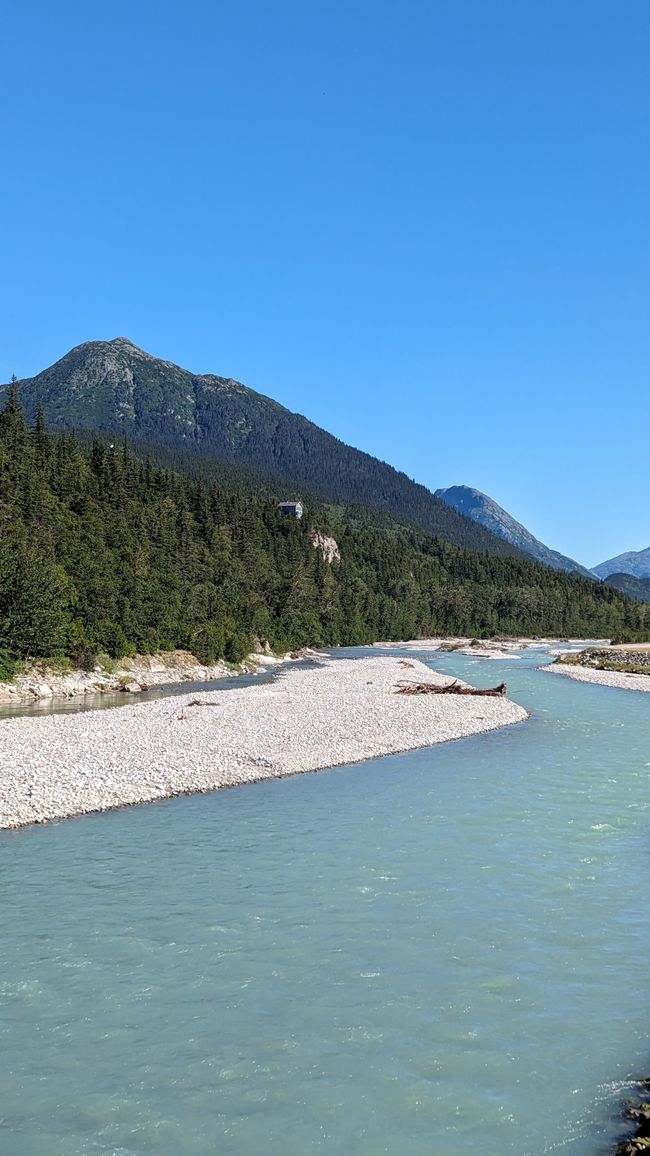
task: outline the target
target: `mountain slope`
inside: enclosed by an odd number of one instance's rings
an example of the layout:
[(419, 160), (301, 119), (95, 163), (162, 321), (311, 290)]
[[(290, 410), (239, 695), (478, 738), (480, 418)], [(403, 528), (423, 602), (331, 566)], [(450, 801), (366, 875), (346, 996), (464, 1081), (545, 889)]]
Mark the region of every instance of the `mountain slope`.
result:
[(544, 564), (556, 569), (568, 572), (577, 572), (586, 577), (593, 576), (588, 570), (572, 559), (553, 550), (537, 539), (520, 523), (509, 514), (492, 499), (478, 490), (464, 485), (460, 485), (438, 490), (434, 494), (453, 508), (486, 528), (493, 533)]
[(610, 586), (626, 594), (631, 598), (637, 601), (646, 602), (650, 602), (650, 577), (644, 578), (638, 578), (632, 575), (618, 572), (608, 575), (604, 581), (606, 585)]
[(650, 547), (640, 551), (629, 551), (593, 567), (593, 573), (604, 579), (613, 574), (628, 574), (641, 579), (650, 578)]
[(336, 502), (360, 502), (415, 524), (428, 533), (473, 550), (520, 557), (517, 547), (450, 508), (426, 489), (382, 461), (346, 445), (311, 422), (236, 381), (213, 375), (197, 375), (145, 353), (123, 337), (109, 341), (89, 342), (75, 348), (49, 369), (19, 383), (22, 403), (31, 418), (40, 404), (51, 426), (110, 432), (172, 450), (194, 451), (250, 469), (281, 477), (292, 483), (298, 495), (301, 485)]

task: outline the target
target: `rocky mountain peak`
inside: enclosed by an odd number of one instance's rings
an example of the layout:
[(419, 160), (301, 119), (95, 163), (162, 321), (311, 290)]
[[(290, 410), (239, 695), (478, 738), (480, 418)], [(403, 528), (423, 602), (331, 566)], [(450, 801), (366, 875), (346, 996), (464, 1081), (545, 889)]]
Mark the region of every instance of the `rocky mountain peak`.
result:
[(538, 561), (555, 569), (571, 572), (578, 572), (584, 576), (593, 577), (592, 573), (575, 561), (550, 548), (533, 536), (531, 532), (488, 496), (475, 488), (463, 484), (436, 490), (435, 495), (455, 510), (483, 526), (491, 532), (530, 555)]

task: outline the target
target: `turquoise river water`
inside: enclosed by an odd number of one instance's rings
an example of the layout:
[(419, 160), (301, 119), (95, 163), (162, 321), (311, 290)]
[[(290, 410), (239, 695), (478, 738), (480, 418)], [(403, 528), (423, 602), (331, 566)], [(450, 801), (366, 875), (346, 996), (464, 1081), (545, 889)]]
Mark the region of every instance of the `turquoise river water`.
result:
[(439, 656), (431, 664), (486, 686), (507, 679), (512, 697), (533, 711), (528, 723), (459, 742), (345, 768), (1, 834), (2, 933), (0, 939), (0, 1152), (5, 1156), (414, 1156), (598, 1155), (620, 1129), (616, 1116), (629, 1080), (650, 1070), (650, 919), (650, 699), (645, 695), (580, 684), (536, 670), (539, 653), (503, 663)]

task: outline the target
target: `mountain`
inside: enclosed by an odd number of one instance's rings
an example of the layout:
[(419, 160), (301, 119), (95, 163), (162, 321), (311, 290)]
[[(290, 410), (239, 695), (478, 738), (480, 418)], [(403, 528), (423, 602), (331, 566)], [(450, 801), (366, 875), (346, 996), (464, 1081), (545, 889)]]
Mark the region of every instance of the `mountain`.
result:
[[(515, 544), (458, 513), (424, 487), (380, 460), (343, 443), (302, 416), (230, 378), (211, 375), (196, 375), (170, 362), (157, 359), (121, 337), (110, 341), (87, 342), (73, 349), (53, 366), (19, 384), (22, 404), (31, 419), (40, 405), (50, 426), (125, 435), (131, 440), (175, 451), (190, 451), (287, 480), (295, 490), (285, 497), (300, 496), (302, 486), (335, 502), (361, 503), (416, 525), (429, 534), (473, 550), (519, 557)], [(0, 386), (0, 405), (6, 388)]]
[(606, 585), (610, 586), (626, 594), (630, 597), (637, 601), (646, 602), (650, 602), (650, 577), (642, 578), (638, 578), (632, 575), (625, 573), (615, 573), (607, 576), (604, 581)]
[(492, 499), (477, 489), (462, 485), (458, 485), (444, 489), (438, 489), (434, 494), (455, 510), (476, 522), (522, 551), (551, 568), (568, 572), (575, 572), (587, 577), (594, 577), (591, 572), (572, 559), (553, 550), (537, 539), (520, 523), (509, 514)]
[(639, 578), (650, 578), (650, 547), (640, 551), (629, 551), (593, 567), (593, 573), (604, 579), (613, 574), (627, 574)]

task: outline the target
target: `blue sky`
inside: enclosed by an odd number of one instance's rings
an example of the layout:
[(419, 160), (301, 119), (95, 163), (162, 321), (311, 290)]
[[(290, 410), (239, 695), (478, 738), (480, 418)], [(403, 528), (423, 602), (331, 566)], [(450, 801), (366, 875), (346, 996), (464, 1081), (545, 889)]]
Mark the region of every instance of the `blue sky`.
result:
[(591, 0), (337, 0), (97, 2), (26, 2), (4, 11), (2, 116), (0, 379), (35, 373), (84, 340), (124, 335), (151, 352), (196, 370), (233, 375), (434, 488), (463, 482), (485, 490), (550, 545), (588, 564), (650, 544), (648, 505), (650, 152), (650, 7), (645, 0), (617, 4)]

